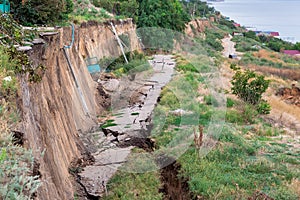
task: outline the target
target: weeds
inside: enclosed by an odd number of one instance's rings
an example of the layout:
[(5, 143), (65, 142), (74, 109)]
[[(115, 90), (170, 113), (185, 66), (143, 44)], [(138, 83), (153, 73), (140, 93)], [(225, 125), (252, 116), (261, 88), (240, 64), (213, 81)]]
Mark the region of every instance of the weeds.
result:
[(16, 63), (14, 60), (10, 60), (10, 58), (6, 51), (1, 48), (0, 78), (1, 80), (9, 75), (11, 80), (3, 81), (0, 88), (0, 199), (8, 200), (9, 199), (31, 199), (40, 185), (39, 177), (33, 175), (34, 158), (32, 152), (20, 146), (13, 144), (13, 138), (10, 132), (11, 127), (17, 122), (19, 121), (18, 113), (16, 109), (15, 100), (17, 88), (17, 83), (14, 71), (12, 69)]

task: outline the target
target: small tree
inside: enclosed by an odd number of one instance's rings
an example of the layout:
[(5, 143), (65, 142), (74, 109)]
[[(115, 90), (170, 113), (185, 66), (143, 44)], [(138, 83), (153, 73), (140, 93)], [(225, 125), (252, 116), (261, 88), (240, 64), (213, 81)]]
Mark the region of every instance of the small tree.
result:
[(231, 88), (233, 93), (246, 102), (250, 104), (255, 105), (259, 104), (261, 101), (262, 95), (267, 89), (269, 85), (270, 80), (265, 80), (265, 77), (262, 75), (258, 75), (252, 71), (248, 70), (245, 71), (237, 70), (234, 76), (233, 77), (231, 82), (233, 86)]

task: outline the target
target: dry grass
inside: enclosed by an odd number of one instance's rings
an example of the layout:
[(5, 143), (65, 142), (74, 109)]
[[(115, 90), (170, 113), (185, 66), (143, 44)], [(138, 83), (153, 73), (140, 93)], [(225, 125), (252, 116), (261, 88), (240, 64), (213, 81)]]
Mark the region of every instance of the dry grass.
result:
[(300, 108), (296, 107), (297, 106), (287, 104), (284, 102), (279, 98), (273, 95), (268, 97), (267, 96), (267, 100), (270, 104), (272, 108), (270, 115), (266, 117), (273, 119), (271, 120), (281, 126), (287, 127), (289, 129), (288, 132), (292, 132), (298, 134), (300, 133), (300, 117), (299, 112), (300, 114)]
[(268, 51), (264, 49), (259, 50), (258, 52), (254, 52), (253, 55), (255, 57), (259, 58), (263, 58), (271, 61), (277, 63), (275, 62), (280, 63), (284, 64), (284, 63), (281, 59), (281, 57), (279, 53)]
[(261, 66), (249, 65), (249, 68), (253, 70), (258, 71), (264, 74), (269, 75), (274, 75), (284, 79), (297, 80), (295, 81), (300, 80), (300, 70), (290, 69), (282, 69), (265, 66)]
[(290, 187), (300, 198), (300, 180), (296, 179), (293, 179), (290, 185)]

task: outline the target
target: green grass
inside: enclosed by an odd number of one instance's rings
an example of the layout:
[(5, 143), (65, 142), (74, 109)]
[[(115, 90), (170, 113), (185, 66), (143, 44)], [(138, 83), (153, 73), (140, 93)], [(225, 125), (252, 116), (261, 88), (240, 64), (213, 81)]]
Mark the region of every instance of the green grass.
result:
[(235, 47), (237, 51), (242, 52), (254, 51), (258, 51), (259, 49), (255, 47), (265, 48), (264, 47), (261, 43), (256, 41), (256, 40), (242, 36), (234, 36), (232, 40), (232, 41), (236, 43)]
[[(182, 167), (179, 175), (184, 179), (188, 180), (189, 188), (194, 196), (199, 196), (205, 199), (246, 199), (252, 196), (256, 191), (260, 191), (276, 199), (297, 199), (295, 192), (291, 190), (288, 186), (292, 179), (299, 178), (300, 173), (297, 169), (299, 166), (299, 152), (287, 151), (287, 147), (278, 143), (271, 145), (267, 142), (273, 141), (273, 137), (283, 133), (279, 129), (274, 128), (260, 120), (254, 107), (239, 101), (229, 99), (225, 105), (229, 107), (226, 113), (226, 122), (231, 124), (225, 124), (220, 134), (211, 135), (218, 139), (218, 143), (213, 150), (208, 153), (205, 157), (199, 158), (197, 151), (192, 143), (185, 153), (178, 160)], [(163, 115), (163, 112), (177, 108), (177, 97), (173, 92), (172, 83), (170, 83), (167, 90), (162, 92), (162, 100), (156, 108), (158, 118), (154, 117), (154, 128), (152, 132), (152, 136), (157, 142), (158, 149), (163, 149), (179, 138), (178, 134), (182, 132), (186, 132), (195, 125), (202, 124), (207, 126), (211, 119), (217, 113), (214, 109), (216, 99), (209, 95), (204, 98), (205, 104), (198, 104), (191, 110), (198, 113), (198, 117), (193, 116), (185, 121), (182, 116), (170, 115)], [(193, 79), (193, 85), (197, 85), (201, 82), (197, 79)], [(262, 124), (260, 129), (255, 129), (257, 124)], [(192, 73), (191, 70), (186, 70), (185, 75)], [(289, 165), (295, 165), (296, 167), (290, 169)], [(185, 108), (185, 103), (181, 103), (180, 106)], [(279, 191), (284, 191), (284, 196)], [(185, 102), (182, 98), (180, 102)], [(247, 134), (251, 133), (251, 137)]]
[(195, 195), (199, 195), (207, 199), (245, 199), (253, 194), (257, 189), (276, 199), (281, 195), (276, 192), (278, 190), (285, 190), (286, 195), (295, 197), (295, 194), (288, 188), (287, 184), (294, 178), (299, 178), (299, 172), (292, 171), (288, 167), (288, 163), (299, 164), (295, 157), (293, 158), (281, 155), (280, 163), (277, 157), (281, 154), (270, 156), (262, 156), (258, 154), (260, 150), (267, 147), (263, 143), (259, 142), (247, 141), (240, 135), (225, 127), (220, 137), (219, 145), (204, 158), (199, 159), (195, 149), (192, 147), (179, 160), (182, 166), (182, 176), (190, 179), (189, 184), (190, 189)]
[(107, 186), (108, 188), (108, 195), (102, 199), (107, 200), (162, 200), (163, 195), (157, 191), (160, 186), (159, 173), (155, 172), (151, 172), (139, 174), (122, 172), (119, 172), (111, 179)]
[[(273, 137), (284, 133), (283, 132), (260, 119), (255, 107), (239, 101), (228, 98), (223, 107), (217, 98), (209, 94), (205, 96), (203, 105), (197, 101), (199, 83), (209, 85), (209, 79), (202, 77), (199, 73), (213, 72), (218, 64), (203, 59), (204, 64), (198, 64), (202, 61), (195, 59), (189, 63), (181, 57), (177, 56), (177, 76), (162, 90), (160, 101), (154, 110), (153, 121), (153, 129), (150, 136), (156, 140), (155, 155), (165, 151), (174, 156), (180, 156), (178, 161), (181, 166), (179, 176), (188, 182), (189, 189), (193, 195), (205, 199), (247, 199), (253, 196), (256, 191), (262, 192), (275, 199), (298, 199), (295, 193), (289, 185), (293, 179), (299, 179), (299, 156), (300, 152), (295, 150), (287, 144), (282, 144)], [(160, 184), (158, 172), (154, 172), (142, 174), (131, 174), (120, 171), (109, 183), (109, 196), (105, 199), (160, 199), (164, 197), (159, 192)], [(217, 141), (216, 145), (206, 156), (200, 157), (193, 143), (193, 128), (200, 124), (204, 126), (204, 134)], [(181, 116), (169, 112), (179, 108), (193, 113)], [(214, 126), (210, 123), (215, 121), (225, 125), (215, 131)], [(180, 146), (180, 152), (175, 148)], [(185, 149), (179, 145), (185, 145)], [(139, 166), (138, 162), (132, 162)], [(145, 167), (144, 162), (140, 165)]]

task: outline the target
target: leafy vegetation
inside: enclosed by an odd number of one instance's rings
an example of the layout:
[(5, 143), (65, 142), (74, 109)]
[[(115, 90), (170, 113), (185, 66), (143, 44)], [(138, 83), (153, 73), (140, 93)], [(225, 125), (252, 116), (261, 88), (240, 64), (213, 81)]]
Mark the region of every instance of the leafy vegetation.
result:
[(262, 49), (261, 44), (261, 43), (251, 38), (249, 38), (241, 36), (236, 36), (234, 37), (233, 37), (232, 41), (237, 43), (236, 44), (235, 47), (237, 51), (242, 52), (254, 51), (258, 51), (261, 47)]
[(175, 30), (176, 31), (180, 31), (184, 30), (185, 26), (185, 23), (189, 21), (189, 18), (186, 12), (182, 7), (182, 4), (177, 0), (166, 0), (162, 2), (161, 0), (146, 0), (144, 1), (140, 1), (139, 17), (138, 24), (137, 22), (138, 27), (159, 27), (167, 29)]
[(112, 0), (93, 0), (93, 4), (97, 7), (100, 7), (105, 9), (109, 12), (115, 15), (120, 16), (124, 16), (128, 17), (133, 18), (136, 23), (138, 19), (139, 2), (136, 0)]
[[(252, 135), (250, 140), (248, 135), (254, 132), (259, 133), (252, 127), (246, 125), (250, 123), (261, 123), (256, 121), (258, 113), (255, 108), (251, 105), (240, 102), (230, 103), (231, 110), (227, 110), (226, 121), (235, 123), (237, 125), (225, 124), (219, 136), (219, 141), (217, 146), (204, 158), (199, 158), (198, 150), (192, 145), (180, 158), (179, 161), (182, 167), (180, 175), (183, 179), (189, 179), (189, 188), (195, 196), (205, 199), (246, 199), (255, 195), (256, 190), (262, 192), (275, 199), (296, 199), (297, 196), (294, 191), (289, 188), (289, 183), (295, 178), (299, 177), (299, 171), (289, 168), (289, 162), (299, 162), (290, 157), (285, 163), (278, 160), (272, 160), (279, 156), (275, 154), (269, 155), (269, 143), (262, 142), (258, 141), (259, 135)], [(159, 134), (154, 134), (158, 147), (162, 148), (175, 138), (182, 126), (182, 118), (168, 115), (163, 127)], [(205, 98), (205, 105), (199, 105), (201, 108), (199, 124), (207, 125), (211, 115), (209, 111), (214, 105), (214, 99), (210, 95)], [(162, 110), (175, 109), (171, 107), (174, 103), (169, 104), (165, 103), (171, 100), (159, 102), (158, 108)], [(268, 130), (266, 137), (271, 137), (278, 134), (277, 130), (271, 128), (261, 127), (260, 131), (264, 130)], [(285, 191), (285, 198), (277, 191)], [(162, 93), (162, 99), (169, 93)], [(178, 128), (172, 128), (175, 124)], [(239, 133), (243, 131), (245, 135)], [(262, 151), (266, 151), (265, 153), (261, 154)]]
[(14, 18), (19, 22), (24, 25), (36, 25), (51, 24), (59, 22), (61, 20), (66, 20), (68, 16), (68, 14), (72, 12), (74, 7), (73, 2), (72, 0), (54, 0), (50, 1), (44, 0), (30, 0), (24, 1), (24, 4), (20, 3), (20, 1), (16, 0), (12, 0), (12, 7), (14, 10)]
[(14, 143), (14, 138), (10, 132), (10, 130), (19, 120), (15, 102), (18, 85), (17, 86), (15, 67), (18, 63), (18, 60), (12, 58), (8, 51), (2, 46), (0, 46), (0, 80), (2, 80), (0, 90), (0, 181), (0, 199), (8, 200), (9, 199), (31, 199), (40, 185), (39, 177), (34, 175), (33, 174), (34, 159), (31, 151), (28, 150)]
[(212, 14), (214, 14), (215, 10), (213, 7), (209, 7), (206, 2), (195, 0), (191, 0), (189, 1), (182, 1), (182, 3), (184, 7), (188, 14), (192, 17), (207, 17), (211, 15)]
[(75, 2), (73, 11), (69, 16), (70, 20), (72, 20), (76, 23), (80, 23), (84, 21), (96, 21), (100, 22), (111, 18), (113, 17), (103, 8), (95, 7), (95, 6), (91, 4), (89, 0), (80, 0)]
[(258, 75), (254, 72), (249, 70), (247, 70), (244, 72), (240, 70), (237, 70), (234, 75), (231, 82), (233, 86), (232, 89), (233, 94), (237, 95), (240, 98), (244, 100), (244, 101), (253, 105), (256, 105), (261, 101), (262, 95), (267, 89), (270, 81), (266, 80), (264, 76), (260, 75)]
[(22, 45), (26, 41), (33, 38), (36, 34), (33, 32), (27, 32), (23, 31), (18, 23), (12, 19), (11, 15), (0, 15), (0, 22), (1, 26), (0, 33), (2, 37), (0, 41), (3, 46), (1, 46), (0, 50), (5, 56), (5, 54), (9, 55), (9, 60), (13, 61), (14, 65), (10, 65), (9, 69), (11, 73), (18, 74), (24, 74), (29, 73), (29, 80), (33, 82), (37, 82), (41, 80), (45, 68), (43, 65), (33, 66), (28, 57), (25, 53), (17, 50), (15, 45)]
[(118, 76), (122, 75), (123, 74), (135, 74), (138, 72), (147, 71), (150, 67), (150, 65), (147, 60), (144, 54), (143, 54), (136, 51), (131, 53), (126, 53), (126, 56), (129, 62), (130, 63), (126, 63), (125, 58), (121, 56), (117, 58), (105, 58), (99, 61), (100, 65), (108, 71), (112, 71), (114, 73)]

